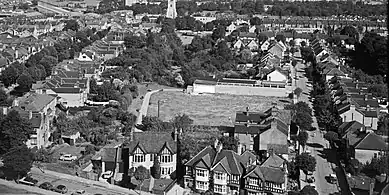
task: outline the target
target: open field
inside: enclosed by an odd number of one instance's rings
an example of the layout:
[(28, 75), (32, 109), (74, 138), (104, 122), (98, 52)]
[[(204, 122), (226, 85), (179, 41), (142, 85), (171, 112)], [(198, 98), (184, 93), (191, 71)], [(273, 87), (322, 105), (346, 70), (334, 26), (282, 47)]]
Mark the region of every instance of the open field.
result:
[(158, 92), (151, 96), (150, 104), (148, 110), (148, 116), (157, 116), (157, 104), (158, 100), (161, 100), (160, 107), (160, 118), (165, 121), (172, 119), (177, 114), (188, 114), (194, 121), (194, 125), (201, 125), (220, 126), (218, 125), (232, 126), (235, 119), (235, 111), (244, 111), (248, 105), (251, 111), (264, 111), (271, 107), (271, 102), (276, 102), (278, 107), (286, 105), (289, 100), (286, 98), (266, 97), (260, 96), (247, 96), (229, 95), (219, 94), (195, 95), (185, 94), (181, 92)]

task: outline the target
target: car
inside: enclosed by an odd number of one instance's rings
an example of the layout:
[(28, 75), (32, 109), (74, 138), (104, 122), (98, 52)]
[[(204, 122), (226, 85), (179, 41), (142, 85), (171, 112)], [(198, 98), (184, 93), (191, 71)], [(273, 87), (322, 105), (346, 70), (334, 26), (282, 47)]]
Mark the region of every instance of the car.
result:
[(72, 195), (78, 195), (85, 194), (85, 190), (81, 189), (78, 190), (72, 193)]
[(67, 186), (61, 185), (56, 186), (58, 187), (52, 188), (52, 192), (53, 191), (64, 194), (67, 193), (68, 189), (65, 187)]
[(311, 151), (310, 150), (306, 150), (305, 153), (310, 154), (311, 154)]
[(316, 188), (316, 187), (315, 183), (311, 183), (308, 185), (314, 188)]
[(28, 185), (33, 186), (35, 186), (38, 182), (39, 181), (33, 178), (29, 175), (25, 177), (24, 177), (21, 179), (17, 180), (17, 183)]
[(103, 173), (102, 176), (104, 179), (107, 179), (113, 176), (113, 172), (111, 171), (107, 171)]
[(49, 182), (45, 182), (41, 184), (40, 183), (39, 188), (47, 190), (51, 190), (54, 186)]
[(330, 174), (328, 178), (329, 178), (329, 182), (333, 184), (335, 184), (337, 181), (337, 176), (334, 174)]
[(61, 155), (59, 159), (59, 160), (66, 161), (73, 161), (77, 159), (77, 156), (74, 156), (70, 154), (63, 154), (65, 155)]
[(307, 182), (310, 183), (314, 183), (315, 182), (315, 178), (313, 177), (311, 177), (307, 179)]

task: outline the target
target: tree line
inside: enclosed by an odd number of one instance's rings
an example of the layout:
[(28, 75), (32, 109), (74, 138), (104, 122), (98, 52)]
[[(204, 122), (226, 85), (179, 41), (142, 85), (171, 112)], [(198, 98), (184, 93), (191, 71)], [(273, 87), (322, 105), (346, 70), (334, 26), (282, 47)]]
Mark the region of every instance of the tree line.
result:
[[(316, 16), (323, 16), (323, 17), (335, 15), (350, 15), (367, 17), (370, 16), (382, 16), (386, 15), (386, 5), (373, 5), (365, 4), (362, 2), (358, 2), (354, 3), (350, 1), (344, 2), (323, 1), (307, 2), (298, 2), (276, 1), (267, 0), (251, 1), (253, 0), (247, 1), (234, 0), (229, 2), (208, 2), (198, 5), (192, 1), (178, 1), (176, 7), (178, 16), (185, 16), (185, 15), (203, 11), (215, 11), (222, 12), (231, 11), (237, 14), (247, 14), (251, 15), (256, 14), (269, 14), (277, 16), (307, 16), (311, 17)], [(113, 1), (108, 0), (104, 0), (100, 2), (97, 13), (108, 13), (115, 10), (122, 10), (129, 9), (133, 11), (134, 15), (143, 13), (156, 14), (164, 14), (167, 7), (167, 2), (163, 2), (159, 5), (153, 4), (135, 4), (127, 8), (122, 1), (117, 0)], [(271, 5), (270, 9), (265, 12), (264, 5)]]

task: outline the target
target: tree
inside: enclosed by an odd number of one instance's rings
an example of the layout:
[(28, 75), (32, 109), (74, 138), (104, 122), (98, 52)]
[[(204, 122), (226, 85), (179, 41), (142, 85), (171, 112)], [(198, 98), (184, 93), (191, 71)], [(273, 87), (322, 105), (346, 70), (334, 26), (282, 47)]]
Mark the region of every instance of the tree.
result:
[(325, 139), (331, 143), (333, 143), (335, 141), (339, 140), (338, 133), (337, 133), (333, 131), (328, 131), (324, 136)]
[(299, 155), (296, 155), (295, 161), (298, 168), (302, 170), (306, 173), (315, 171), (316, 165), (316, 159), (312, 156), (307, 153), (303, 153)]
[(389, 163), (388, 155), (387, 153), (382, 156), (378, 157), (373, 157), (371, 161), (367, 162), (362, 168), (362, 172), (372, 177), (374, 177), (378, 175), (385, 174), (388, 176), (389, 174), (389, 166), (388, 161)]
[(139, 181), (140, 183), (140, 192), (142, 189), (142, 187), (144, 180), (149, 178), (150, 176), (149, 171), (143, 166), (138, 166), (134, 174), (135, 179)]
[(146, 116), (142, 118), (142, 122), (141, 129), (145, 131), (164, 131), (171, 130), (171, 125), (170, 123), (166, 123), (162, 121), (162, 120), (157, 117), (151, 116)]
[(30, 138), (30, 135), (34, 133), (33, 129), (31, 125), (28, 121), (23, 118), (21, 118), (18, 112), (14, 110), (12, 110), (12, 111), (8, 113), (6, 117), (2, 118), (0, 122), (0, 155), (10, 151), (11, 148), (24, 145), (26, 141)]
[(4, 169), (5, 175), (7, 178), (14, 179), (18, 179), (21, 177), (25, 176), (30, 170), (32, 166), (34, 158), (34, 155), (29, 148), (28, 149), (26, 145), (21, 145), (13, 147), (3, 156)]
[(8, 105), (7, 99), (8, 101), (8, 96), (6, 92), (2, 89), (0, 89), (0, 106), (4, 106)]
[(355, 39), (358, 39), (358, 34), (359, 36), (357, 29), (355, 27), (351, 26), (347, 25), (349, 26), (345, 26), (340, 32), (341, 35), (346, 35)]
[(226, 136), (222, 136), (219, 140), (223, 147), (223, 149), (230, 150), (237, 152), (237, 147), (239, 143), (238, 144), (238, 139), (235, 137)]
[(212, 39), (216, 41), (217, 40), (225, 37), (226, 31), (225, 32), (225, 27), (220, 25), (214, 30), (213, 29), (212, 38)]
[(262, 20), (261, 19), (257, 17), (254, 17), (250, 19), (250, 25), (253, 25), (251, 26), (256, 25), (261, 25), (262, 24)]
[(302, 147), (305, 148), (306, 142), (307, 144), (308, 137), (308, 133), (305, 131), (300, 131), (298, 135), (297, 136), (297, 140)]
[(19, 75), (16, 69), (11, 65), (4, 70), (0, 76), (0, 79), (5, 86), (6, 87), (8, 87), (12, 85), (13, 84), (15, 84), (17, 79)]
[(142, 18), (142, 22), (150, 22), (150, 20), (148, 16), (147, 15)]
[(45, 56), (40, 60), (39, 64), (40, 64), (45, 68), (46, 76), (50, 76), (52, 72), (52, 68), (57, 65), (58, 61), (56, 57), (50, 56)]
[(171, 120), (171, 122), (173, 126), (176, 130), (184, 129), (184, 130), (186, 129), (193, 124), (193, 121), (188, 115), (184, 114), (180, 114), (176, 116)]
[(79, 29), (79, 25), (77, 21), (75, 20), (67, 20), (66, 22), (65, 20), (65, 25), (63, 29), (63, 31), (71, 30), (76, 31), (80, 30)]
[(25, 89), (30, 89), (32, 85), (33, 81), (32, 77), (27, 73), (23, 73), (23, 74), (19, 76), (20, 77), (16, 80), (18, 81), (16, 81), (20, 88)]
[(286, 38), (285, 35), (281, 34), (277, 34), (275, 38), (276, 38), (277, 42), (282, 41), (284, 44), (286, 42)]
[(153, 166), (151, 170), (151, 174), (155, 179), (159, 179), (161, 176), (160, 164), (159, 159), (157, 155), (155, 155), (154, 158)]
[(300, 191), (300, 195), (319, 195), (319, 194), (315, 189), (314, 187), (308, 185), (304, 186), (304, 188)]
[(297, 87), (294, 91), (294, 94), (297, 95), (298, 99), (303, 91), (301, 88)]
[(127, 48), (142, 48), (146, 46), (146, 41), (144, 37), (131, 35), (130, 36), (126, 36), (124, 39), (124, 44), (126, 47)]

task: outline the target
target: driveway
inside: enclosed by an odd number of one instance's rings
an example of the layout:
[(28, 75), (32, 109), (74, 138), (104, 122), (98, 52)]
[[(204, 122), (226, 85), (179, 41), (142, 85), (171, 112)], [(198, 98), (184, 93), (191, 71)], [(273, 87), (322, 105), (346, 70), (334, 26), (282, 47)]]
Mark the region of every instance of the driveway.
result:
[[(320, 195), (327, 195), (331, 194), (335, 192), (339, 192), (338, 185), (332, 184), (326, 181), (326, 177), (330, 174), (335, 173), (332, 168), (335, 168), (334, 160), (335, 156), (331, 155), (329, 157), (328, 141), (323, 138), (323, 136), (319, 130), (316, 118), (312, 112), (313, 122), (312, 126), (316, 127), (316, 131), (308, 132), (309, 136), (307, 143), (306, 149), (311, 151), (312, 156), (315, 157), (317, 163), (316, 166), (316, 170), (313, 175), (315, 179), (316, 190), (318, 191)], [(297, 63), (295, 72), (298, 79), (294, 82), (295, 86), (301, 88), (303, 92), (297, 100), (305, 102), (313, 109), (313, 105), (309, 98), (310, 91), (312, 90), (312, 86), (307, 86), (308, 79), (304, 76), (305, 72), (304, 71), (305, 65), (301, 63)], [(301, 189), (306, 185), (305, 181), (301, 181)], [(299, 179), (305, 180), (305, 175)]]

